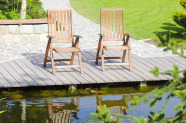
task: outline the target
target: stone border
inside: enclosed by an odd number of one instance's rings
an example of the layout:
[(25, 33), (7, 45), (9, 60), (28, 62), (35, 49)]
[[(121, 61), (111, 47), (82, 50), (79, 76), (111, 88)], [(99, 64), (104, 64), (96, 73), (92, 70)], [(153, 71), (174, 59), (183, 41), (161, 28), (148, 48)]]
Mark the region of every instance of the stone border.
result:
[(47, 40), (48, 30), (47, 19), (30, 19), (26, 20), (0, 20), (0, 44), (3, 43), (17, 43), (34, 42), (46, 42)]

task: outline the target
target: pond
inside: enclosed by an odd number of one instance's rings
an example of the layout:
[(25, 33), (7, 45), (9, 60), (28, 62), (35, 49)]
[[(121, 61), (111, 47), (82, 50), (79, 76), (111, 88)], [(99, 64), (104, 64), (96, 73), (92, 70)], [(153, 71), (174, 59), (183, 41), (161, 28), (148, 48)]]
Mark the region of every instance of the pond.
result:
[[(129, 108), (130, 104), (131, 104), (130, 100), (136, 95), (140, 96), (140, 97), (149, 92), (160, 86), (162, 83), (148, 84), (148, 86), (141, 86), (137, 83), (116, 84), (98, 85), (87, 85), (79, 87), (73, 91), (64, 86), (53, 89), (54, 88), (48, 89), (37, 89), (39, 88), (34, 89), (11, 91), (1, 91), (0, 97), (7, 97), (0, 102), (0, 110), (6, 110), (0, 117), (0, 123), (32, 123), (30, 122), (38, 123), (66, 123), (70, 122), (74, 123), (85, 122), (93, 122), (92, 118), (90, 117), (90, 113), (96, 113), (96, 106), (102, 106), (106, 104), (111, 113), (116, 113), (120, 116), (133, 116), (138, 117), (143, 116), (147, 118), (151, 110), (157, 113), (162, 110), (161, 106), (162, 107), (164, 103), (165, 99), (163, 99), (157, 103), (157, 105), (152, 109), (150, 108), (149, 103), (150, 98), (146, 100), (140, 105), (136, 106), (133, 108)], [(180, 102), (177, 98), (171, 98), (169, 104), (168, 102), (167, 107), (163, 112), (165, 113), (165, 117), (170, 117), (176, 114), (173, 110), (176, 104)], [(125, 122), (132, 122), (131, 120), (126, 118)]]

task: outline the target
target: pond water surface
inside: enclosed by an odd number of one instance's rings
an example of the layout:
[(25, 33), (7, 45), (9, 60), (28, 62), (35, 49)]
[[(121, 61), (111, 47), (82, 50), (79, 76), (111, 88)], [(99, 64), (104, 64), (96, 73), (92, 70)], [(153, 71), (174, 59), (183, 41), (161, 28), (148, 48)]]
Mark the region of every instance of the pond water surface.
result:
[[(160, 101), (157, 104), (153, 109), (150, 108), (149, 103), (150, 98), (143, 101), (141, 105), (136, 106), (133, 108), (129, 108), (130, 104), (131, 104), (130, 100), (136, 95), (141, 97), (145, 94), (153, 90), (162, 84), (157, 85), (152, 84), (147, 86), (140, 86), (136, 84), (132, 85), (122, 84), (115, 85), (112, 84), (108, 85), (92, 86), (88, 85), (83, 87), (78, 87), (78, 89), (74, 91), (68, 89), (63, 87), (55, 89), (46, 90), (37, 89), (30, 91), (31, 90), (23, 91), (3, 91), (0, 93), (0, 97), (7, 97), (0, 102), (0, 110), (6, 110), (0, 117), (0, 122), (3, 123), (62, 123), (66, 123), (70, 122), (74, 123), (85, 122), (99, 122), (94, 120), (90, 117), (90, 113), (96, 113), (96, 106), (102, 106), (106, 104), (111, 113), (116, 113), (120, 116), (129, 116), (127, 117), (133, 116), (138, 117), (143, 116), (147, 118), (149, 111), (157, 112), (162, 111), (162, 107), (164, 103), (164, 98)], [(176, 104), (180, 102), (177, 98), (171, 98), (169, 103), (167, 104), (167, 108), (163, 111), (166, 117), (170, 117), (176, 114), (173, 110)], [(125, 120), (125, 122), (132, 122), (129, 117), (129, 120)], [(123, 120), (120, 122), (124, 122)]]

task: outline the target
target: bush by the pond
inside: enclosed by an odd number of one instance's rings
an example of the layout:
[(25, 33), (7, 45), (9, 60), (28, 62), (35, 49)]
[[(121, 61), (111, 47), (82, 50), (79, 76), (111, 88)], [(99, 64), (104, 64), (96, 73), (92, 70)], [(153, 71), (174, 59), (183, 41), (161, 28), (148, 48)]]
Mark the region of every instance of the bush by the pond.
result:
[[(0, 20), (15, 19), (20, 19), (20, 13), (21, 5), (21, 1), (19, 0), (3, 0), (1, 1), (0, 2)], [(26, 14), (26, 19), (36, 19), (45, 18), (47, 17), (47, 13), (42, 7), (42, 2), (41, 4), (40, 0), (27, 0), (27, 5), (26, 9), (27, 7)]]

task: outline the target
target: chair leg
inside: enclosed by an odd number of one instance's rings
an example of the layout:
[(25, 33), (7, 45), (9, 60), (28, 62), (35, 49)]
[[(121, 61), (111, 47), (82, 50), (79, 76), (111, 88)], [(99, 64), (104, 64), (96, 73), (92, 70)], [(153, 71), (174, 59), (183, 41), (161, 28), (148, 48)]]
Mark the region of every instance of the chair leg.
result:
[(124, 50), (122, 59), (122, 63), (126, 62), (125, 61), (126, 54), (126, 50)]
[(131, 50), (129, 48), (128, 52), (129, 58), (130, 67), (130, 71), (132, 69), (132, 65), (131, 54)]
[(99, 40), (98, 46), (96, 58), (96, 62), (94, 63), (98, 64), (99, 55), (100, 49), (101, 44)]
[(48, 55), (49, 49), (50, 49), (49, 45), (50, 43), (48, 41), (45, 54), (44, 63), (44, 65), (42, 66), (46, 67), (46, 63)]
[(81, 73), (83, 73), (83, 69), (81, 56), (81, 52), (79, 51), (78, 50), (78, 55), (80, 68)]
[(52, 70), (53, 74), (55, 72), (55, 68), (54, 63), (53, 53), (52, 44), (50, 44), (50, 54), (51, 58)]
[(71, 62), (70, 65), (73, 65), (74, 58), (75, 54), (75, 52), (72, 52)]
[(103, 46), (101, 48), (101, 54), (102, 66), (102, 67), (103, 72), (105, 68), (104, 67), (104, 57)]

